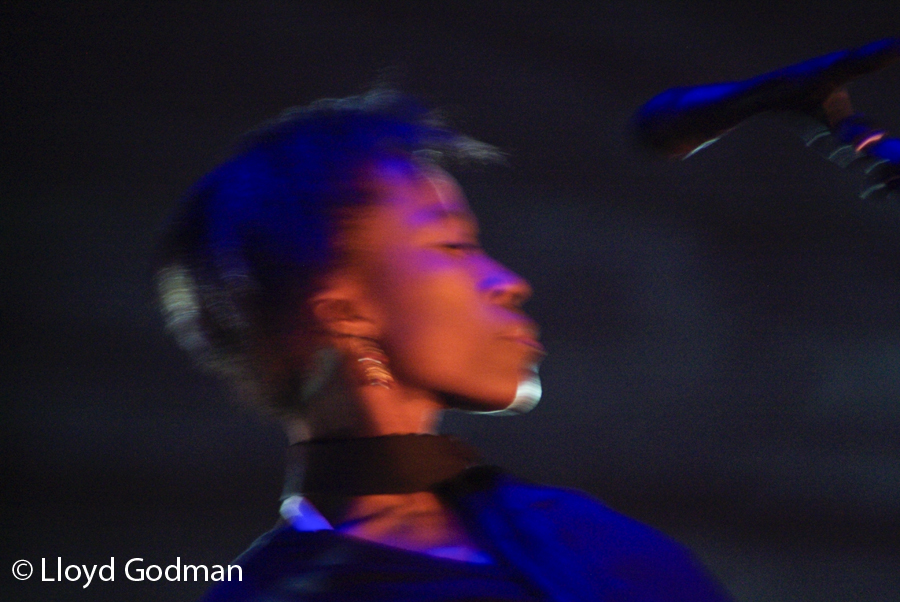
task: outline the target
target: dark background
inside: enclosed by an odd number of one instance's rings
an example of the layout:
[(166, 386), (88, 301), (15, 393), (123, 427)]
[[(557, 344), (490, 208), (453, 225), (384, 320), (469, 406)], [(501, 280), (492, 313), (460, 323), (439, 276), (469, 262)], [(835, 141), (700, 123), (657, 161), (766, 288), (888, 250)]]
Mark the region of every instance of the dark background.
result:
[[(287, 106), (363, 91), (385, 71), (402, 87), (445, 109), (463, 129), (510, 152), (510, 167), (460, 175), (485, 229), (487, 249), (531, 280), (537, 293), (528, 308), (545, 330), (544, 401), (532, 414), (515, 419), (450, 415), (446, 428), (477, 444), (489, 459), (528, 479), (581, 488), (689, 544), (741, 601), (900, 600), (900, 207), (857, 200), (857, 180), (813, 153), (772, 118), (756, 118), (711, 148), (684, 162), (661, 162), (633, 147), (627, 118), (645, 100), (667, 87), (742, 78), (823, 53), (900, 33), (900, 2), (737, 2), (632, 0), (608, 2), (108, 2), (1, 4), (3, 304), (3, 431), (2, 600), (192, 600), (205, 584), (126, 582), (121, 566), (135, 556), (150, 564), (226, 564), (276, 519), (284, 446), (278, 428), (233, 403), (165, 337), (154, 304), (148, 258), (174, 198), (221, 158), (237, 135)], [(854, 84), (855, 106), (900, 133), (900, 65)], [(115, 583), (41, 583), (40, 558), (66, 565), (117, 562)], [(38, 567), (30, 581), (13, 581), (9, 567), (22, 557)]]

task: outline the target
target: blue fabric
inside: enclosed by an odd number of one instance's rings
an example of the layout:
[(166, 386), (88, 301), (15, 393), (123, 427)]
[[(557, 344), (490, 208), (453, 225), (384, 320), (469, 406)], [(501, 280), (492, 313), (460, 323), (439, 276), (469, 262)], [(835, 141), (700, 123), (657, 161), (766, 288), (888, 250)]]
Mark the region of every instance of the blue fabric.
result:
[(508, 574), (503, 567), (441, 559), (346, 536), (334, 531), (300, 532), (286, 525), (263, 536), (237, 561), (243, 568), (243, 581), (223, 582), (206, 595), (204, 602), (294, 602), (298, 601), (335, 602), (339, 601), (444, 602), (518, 602), (543, 600), (530, 592), (528, 584)]
[(529, 484), (500, 473), (490, 474), (488, 469), (472, 469), (468, 482), (483, 480), (485, 484), (472, 486), (455, 500), (455, 506), (475, 533), (482, 533), (501, 559), (517, 569), (552, 600), (569, 602), (588, 600), (643, 602), (718, 602), (730, 599), (686, 549), (651, 528), (613, 511), (581, 492)]
[(366, 601), (495, 601), (712, 602), (722, 602), (730, 599), (686, 550), (652, 529), (612, 511), (581, 492), (529, 484), (487, 467), (478, 467), (440, 486), (438, 492), (460, 515), (470, 532), (496, 563), (485, 565), (435, 558), (341, 535), (332, 531), (299, 532), (289, 527), (279, 528), (262, 537), (237, 561), (243, 568), (243, 581), (223, 583), (209, 592), (204, 602)]

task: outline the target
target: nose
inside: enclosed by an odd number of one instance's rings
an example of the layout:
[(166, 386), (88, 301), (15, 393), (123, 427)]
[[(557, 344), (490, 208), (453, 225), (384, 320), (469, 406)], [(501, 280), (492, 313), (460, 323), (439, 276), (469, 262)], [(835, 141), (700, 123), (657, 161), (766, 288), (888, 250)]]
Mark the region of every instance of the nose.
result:
[(527, 280), (492, 258), (488, 258), (489, 265), (482, 281), (482, 287), (491, 302), (500, 305), (512, 308), (519, 308), (533, 295), (532, 287)]

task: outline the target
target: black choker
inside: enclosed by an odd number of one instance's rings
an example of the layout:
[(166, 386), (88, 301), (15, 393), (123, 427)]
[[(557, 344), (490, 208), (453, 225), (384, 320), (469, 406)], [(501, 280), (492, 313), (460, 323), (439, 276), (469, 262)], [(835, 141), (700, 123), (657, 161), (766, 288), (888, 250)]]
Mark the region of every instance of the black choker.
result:
[(364, 438), (317, 440), (294, 444), (291, 448), (298, 462), (304, 465), (297, 489), (304, 494), (334, 494), (351, 496), (408, 493), (432, 490), (438, 484), (459, 475), (466, 469), (481, 463), (478, 453), (455, 438), (447, 436), (410, 434)]

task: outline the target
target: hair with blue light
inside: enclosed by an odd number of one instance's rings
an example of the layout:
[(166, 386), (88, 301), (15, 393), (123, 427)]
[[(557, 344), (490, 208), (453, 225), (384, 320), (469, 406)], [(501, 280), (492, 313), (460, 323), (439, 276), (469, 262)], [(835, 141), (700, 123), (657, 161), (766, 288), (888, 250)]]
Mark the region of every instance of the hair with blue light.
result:
[(360, 96), (320, 100), (306, 107), (292, 109), (243, 137), (232, 156), (201, 179), (182, 198), (163, 241), (156, 269), (158, 290), (167, 328), (199, 364), (225, 377), (245, 395), (280, 414), (293, 412), (297, 388), (303, 380), (296, 365), (283, 370), (282, 346), (309, 326), (304, 304), (318, 279), (342, 259), (335, 240), (352, 209), (368, 202), (362, 180), (366, 168), (388, 159), (408, 160), (411, 166), (494, 161), (500, 156), (494, 148), (450, 129), (434, 114), (410, 97), (392, 90), (376, 90)]

